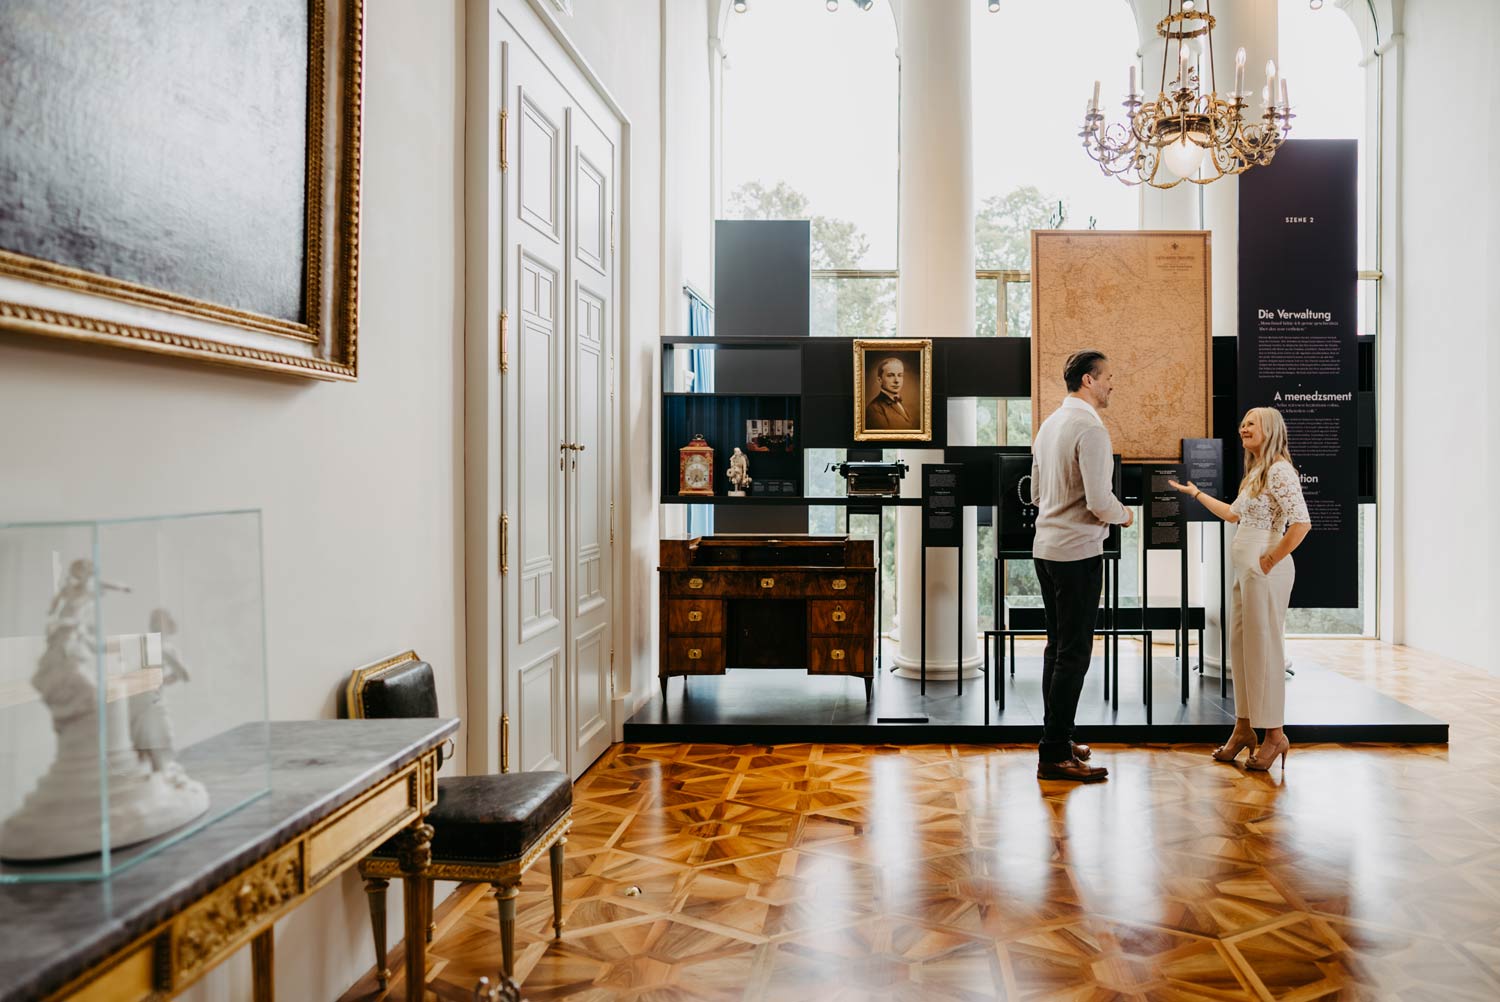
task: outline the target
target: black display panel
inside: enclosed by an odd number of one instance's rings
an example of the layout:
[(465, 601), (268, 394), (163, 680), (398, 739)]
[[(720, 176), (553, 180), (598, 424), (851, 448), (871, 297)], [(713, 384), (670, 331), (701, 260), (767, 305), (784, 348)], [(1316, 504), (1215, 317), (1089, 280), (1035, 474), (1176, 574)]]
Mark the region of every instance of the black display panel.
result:
[[(1224, 443), (1219, 439), (1199, 439), (1182, 439), (1182, 458), (1186, 482), (1191, 482), (1207, 496), (1226, 501), (1232, 500), (1225, 494)], [(1182, 501), (1184, 519), (1189, 522), (1215, 522), (1220, 520), (1199, 501), (1184, 494)]]
[(1300, 473), (1313, 531), (1297, 553), (1297, 573), (1291, 601), (1293, 607), (1353, 608), (1358, 606), (1358, 499), (1359, 495), (1357, 301), (1357, 143), (1352, 140), (1293, 140), (1284, 144), (1271, 164), (1244, 173), (1239, 182), (1239, 271), (1238, 410), (1262, 405), (1278, 408), (1287, 423), (1290, 452)]
[(962, 545), (963, 524), (960, 497), (960, 482), (962, 467), (956, 464), (922, 464), (922, 485), (923, 493), (922, 524), (923, 546), (928, 547), (958, 547)]
[(1185, 546), (1185, 525), (1183, 500), (1185, 496), (1169, 485), (1172, 480), (1182, 482), (1185, 476), (1185, 467), (1181, 464), (1150, 464), (1145, 471), (1147, 482), (1145, 544), (1148, 550), (1182, 550)]
[(1019, 454), (1002, 454), (997, 459), (997, 556), (1003, 559), (1031, 559), (1035, 537), (1036, 507), (1032, 502), (1032, 458), (1029, 453)]
[(715, 220), (714, 324), (716, 336), (768, 336), (775, 337), (806, 336), (810, 333), (810, 222), (806, 220)]

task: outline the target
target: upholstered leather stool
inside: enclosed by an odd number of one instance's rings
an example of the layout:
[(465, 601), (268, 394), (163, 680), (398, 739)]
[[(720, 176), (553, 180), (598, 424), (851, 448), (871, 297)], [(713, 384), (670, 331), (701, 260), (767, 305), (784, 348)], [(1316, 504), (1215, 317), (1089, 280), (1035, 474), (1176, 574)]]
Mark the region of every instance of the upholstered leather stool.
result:
[[(425, 819), (433, 830), (430, 861), (425, 869), (423, 894), (430, 909), (432, 880), (481, 881), (492, 885), (498, 905), (504, 975), (513, 974), (515, 903), (522, 876), (546, 850), (550, 855), (555, 936), (561, 937), (564, 847), (571, 822), (572, 792), (567, 775), (553, 771), (439, 778), (437, 804)], [(410, 651), (354, 672), (345, 693), (346, 713), (353, 718), (378, 718), (438, 716), (433, 668)], [(403, 876), (399, 839), (389, 840), (359, 864), (369, 900), (380, 987), (387, 987), (390, 973), (386, 965), (385, 898), (390, 879)], [(434, 931), (429, 911), (428, 940)]]

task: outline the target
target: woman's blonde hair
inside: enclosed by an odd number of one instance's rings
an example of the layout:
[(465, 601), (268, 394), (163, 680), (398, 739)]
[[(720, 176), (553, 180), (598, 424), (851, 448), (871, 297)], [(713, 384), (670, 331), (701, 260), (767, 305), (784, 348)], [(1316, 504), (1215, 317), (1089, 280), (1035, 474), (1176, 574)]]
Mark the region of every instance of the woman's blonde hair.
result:
[(1245, 472), (1239, 488), (1249, 496), (1256, 497), (1263, 493), (1267, 486), (1270, 468), (1278, 461), (1285, 460), (1290, 464), (1292, 460), (1288, 445), (1286, 427), (1283, 416), (1273, 407), (1257, 407), (1249, 410), (1246, 417), (1254, 415), (1258, 418), (1264, 441), (1258, 454), (1245, 453)]

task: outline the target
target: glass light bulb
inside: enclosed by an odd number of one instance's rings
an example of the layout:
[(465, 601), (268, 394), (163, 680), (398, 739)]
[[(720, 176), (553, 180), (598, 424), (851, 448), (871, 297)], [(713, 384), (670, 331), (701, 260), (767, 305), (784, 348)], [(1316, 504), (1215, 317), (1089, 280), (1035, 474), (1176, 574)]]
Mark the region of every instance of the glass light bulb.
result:
[(838, 8), (838, 0), (827, 0), (826, 9), (831, 12), (836, 12)]
[(1162, 153), (1164, 166), (1179, 178), (1186, 178), (1195, 174), (1201, 165), (1206, 152), (1205, 148), (1191, 141), (1185, 135), (1164, 147)]

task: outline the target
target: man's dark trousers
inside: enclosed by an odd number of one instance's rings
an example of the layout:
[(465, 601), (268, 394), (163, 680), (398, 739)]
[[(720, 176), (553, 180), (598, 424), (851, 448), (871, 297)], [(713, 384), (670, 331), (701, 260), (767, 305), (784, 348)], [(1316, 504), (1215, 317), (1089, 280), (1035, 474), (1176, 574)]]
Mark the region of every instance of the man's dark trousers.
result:
[(1074, 721), (1082, 687), (1091, 661), (1094, 630), (1101, 592), (1103, 557), (1097, 556), (1078, 561), (1055, 561), (1040, 559), (1034, 561), (1044, 604), (1047, 639), (1042, 680), (1045, 710), (1043, 735), (1039, 747), (1039, 757), (1042, 762), (1060, 762), (1071, 758)]

